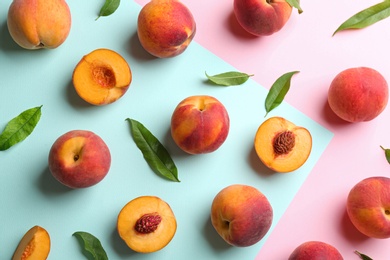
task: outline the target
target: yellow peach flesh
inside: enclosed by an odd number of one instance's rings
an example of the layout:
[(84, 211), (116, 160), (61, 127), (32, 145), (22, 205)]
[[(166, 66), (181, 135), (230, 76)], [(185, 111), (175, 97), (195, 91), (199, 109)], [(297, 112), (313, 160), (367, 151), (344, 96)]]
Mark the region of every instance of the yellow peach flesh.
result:
[[(170, 207), (166, 202), (155, 196), (141, 196), (127, 203), (119, 213), (117, 223), (117, 229), (120, 236), (131, 249), (140, 253), (149, 253), (157, 251), (165, 247), (172, 239), (176, 231), (177, 226), (175, 217)], [(139, 233), (135, 228), (136, 223), (144, 214), (158, 214), (162, 218), (156, 230), (150, 233)]]
[(111, 103), (122, 97), (127, 90), (131, 82), (132, 78), (131, 70), (126, 60), (117, 53), (111, 50), (105, 49), (97, 49), (83, 57), (76, 67), (73, 74), (73, 83), (77, 93), (83, 99), (89, 103), (95, 105), (102, 105)]
[[(259, 128), (256, 134), (254, 145), (257, 154), (263, 163), (269, 168), (278, 172), (290, 172), (295, 170), (302, 166), (305, 163), (311, 152), (312, 140), (310, 132), (305, 128), (297, 126), (284, 118), (278, 117), (274, 117), (265, 121)], [(274, 140), (277, 134), (285, 132), (286, 131), (291, 131), (295, 139), (295, 144), (290, 152), (283, 154), (276, 154), (274, 150)]]
[(50, 250), (50, 238), (48, 232), (43, 228), (39, 226), (34, 226), (24, 235), (19, 244), (13, 256), (12, 260), (44, 260), (48, 257)]

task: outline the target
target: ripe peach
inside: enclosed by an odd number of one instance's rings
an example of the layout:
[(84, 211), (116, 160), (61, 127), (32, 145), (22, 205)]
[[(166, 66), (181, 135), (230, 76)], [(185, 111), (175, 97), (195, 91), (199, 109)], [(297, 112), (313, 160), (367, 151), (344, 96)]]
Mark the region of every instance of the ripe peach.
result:
[(347, 200), (347, 213), (352, 223), (360, 232), (369, 237), (381, 239), (390, 238), (390, 178), (377, 176), (379, 177), (371, 177), (364, 179), (355, 185), (350, 191)]
[(49, 165), (49, 169), (54, 177), (63, 184), (71, 188), (82, 188), (89, 187), (98, 183), (106, 176), (110, 168), (111, 161), (111, 157), (109, 149), (103, 140), (93, 132), (85, 130), (72, 130), (59, 137), (53, 144), (50, 150), (48, 159)]
[(218, 149), (225, 141), (228, 135), (230, 124), (229, 116), (226, 109), (220, 101), (213, 97), (205, 95), (187, 97), (178, 104), (173, 113), (171, 119), (171, 134), (176, 144), (184, 151), (190, 154), (210, 153)]
[(94, 105), (106, 105), (114, 102), (123, 96), (128, 89), (132, 80), (132, 75), (130, 67), (124, 58), (116, 52), (108, 49), (96, 49), (83, 57), (74, 69), (72, 79), (74, 87), (79, 96), (87, 102)]
[(239, 247), (245, 247), (253, 245), (262, 239), (267, 233), (271, 226), (273, 218), (273, 210), (268, 200), (265, 195), (255, 188), (251, 186), (239, 184), (235, 184), (224, 188), (216, 195), (212, 203), (211, 212), (211, 221), (213, 226), (217, 232), (228, 244)]
[(120, 236), (131, 249), (140, 253), (151, 253), (160, 250), (169, 244), (175, 235), (177, 226), (176, 219), (172, 210), (168, 204), (160, 198), (153, 196), (140, 196), (130, 201), (123, 207), (118, 216), (117, 223), (117, 229)]
[(265, 36), (270, 35), (282, 29), (282, 27), (286, 24), (290, 17), (292, 12), (292, 7), (284, 0), (234, 0), (234, 13), (236, 17), (239, 24), (248, 32), (256, 36)]
[(262, 123), (258, 129), (255, 138), (254, 144), (256, 152), (261, 161), (269, 168), (277, 172), (291, 172), (301, 167), (306, 161), (311, 153), (312, 143), (312, 138), (310, 133), (306, 128), (298, 126), (291, 122), (281, 117), (271, 117)]
[(334, 247), (331, 245), (324, 242), (318, 241), (309, 241), (303, 243), (296, 248), (291, 254), (288, 259), (289, 260), (309, 260), (320, 259), (343, 260), (343, 258), (339, 251)]
[(26, 49), (52, 48), (56, 48), (64, 42), (68, 36), (71, 26), (71, 15), (70, 10), (67, 4), (64, 0), (13, 0), (9, 8), (7, 22), (9, 32), (11, 36), (17, 44)]
[(192, 14), (188, 8), (183, 3), (178, 0), (152, 0), (144, 6), (139, 13), (137, 26), (138, 36), (141, 44), (146, 51), (155, 56), (161, 58), (173, 57), (182, 53), (188, 46), (194, 37), (196, 30), (196, 25)]
[(39, 226), (35, 226), (28, 230), (21, 240), (16, 249), (12, 258), (12, 260), (30, 259), (43, 260), (47, 259), (50, 251), (50, 243), (51, 245), (49, 233), (43, 228)]
[(356, 68), (349, 68), (339, 73), (333, 80), (328, 91), (328, 102), (334, 113), (342, 119), (349, 122), (356, 122), (369, 121), (377, 117), (386, 107), (388, 100), (388, 85), (384, 77), (377, 71), (371, 68), (365, 67), (358, 67)]

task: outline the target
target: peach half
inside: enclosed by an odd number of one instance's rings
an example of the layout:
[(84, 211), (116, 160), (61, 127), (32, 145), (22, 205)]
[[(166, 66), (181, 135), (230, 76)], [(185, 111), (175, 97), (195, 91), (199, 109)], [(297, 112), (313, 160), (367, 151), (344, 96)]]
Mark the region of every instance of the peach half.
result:
[(112, 103), (122, 97), (128, 89), (132, 80), (132, 73), (130, 67), (125, 59), (121, 55), (114, 51), (109, 49), (96, 49), (83, 57), (76, 66), (73, 73), (72, 79), (75, 90), (80, 97), (87, 102), (93, 105), (104, 105)]
[(255, 138), (254, 144), (256, 152), (261, 161), (269, 168), (277, 172), (290, 172), (296, 170), (304, 164), (310, 155), (312, 146), (312, 138), (310, 133), (306, 128), (298, 126), (291, 122), (281, 117), (271, 117), (262, 123), (258, 129)]
[(130, 201), (123, 207), (118, 216), (117, 223), (117, 229), (120, 237), (124, 240), (128, 247), (137, 252), (142, 253), (151, 253), (162, 249), (172, 240), (176, 232), (177, 225), (175, 216), (169, 205), (161, 199), (155, 196), (140, 196)]
[(44, 260), (48, 257), (50, 250), (50, 237), (47, 231), (43, 228), (39, 226), (35, 226), (28, 230), (22, 238), (16, 249), (12, 258), (12, 260), (27, 260), (29, 259), (34, 260)]

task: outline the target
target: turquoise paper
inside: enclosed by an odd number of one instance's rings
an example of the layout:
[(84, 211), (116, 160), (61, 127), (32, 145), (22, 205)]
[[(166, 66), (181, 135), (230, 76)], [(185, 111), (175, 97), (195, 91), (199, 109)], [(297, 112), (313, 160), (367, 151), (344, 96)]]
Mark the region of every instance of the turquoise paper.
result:
[[(10, 259), (24, 233), (34, 225), (40, 225), (48, 231), (51, 237), (51, 250), (49, 258), (58, 260), (85, 259), (76, 239), (72, 234), (77, 231), (86, 231), (99, 238), (110, 259), (254, 259), (269, 235), (278, 222), (331, 140), (333, 134), (285, 102), (265, 117), (264, 102), (268, 91), (251, 79), (241, 86), (219, 87), (206, 82), (205, 71), (211, 75), (236, 69), (205, 49), (194, 41), (182, 55), (169, 59), (155, 59), (145, 52), (140, 45), (136, 33), (136, 22), (140, 6), (132, 1), (122, 1), (118, 10), (110, 17), (102, 17), (95, 21), (101, 4), (94, 1), (68, 1), (72, 14), (73, 23), (70, 35), (64, 44), (55, 50), (44, 50), (30, 51), (22, 49), (13, 42), (7, 30), (6, 17), (10, 0), (5, 0), (0, 5), (0, 108), (0, 132), (4, 129), (6, 123), (21, 112), (29, 108), (42, 105), (42, 117), (34, 132), (24, 141), (6, 151), (0, 152), (0, 251), (1, 259)], [(227, 245), (217, 234), (210, 222), (210, 209), (213, 198), (222, 188), (237, 183), (255, 186), (267, 196), (274, 208), (274, 221), (271, 229), (263, 240), (253, 246), (245, 248), (235, 248)], [(50, 174), (47, 161), (48, 153), (53, 142), (62, 134), (73, 129), (91, 130), (103, 138), (110, 148), (112, 157), (112, 166), (106, 178), (97, 185), (87, 189), (71, 190), (58, 183)], [(231, 126), (229, 135), (225, 143), (215, 153), (200, 155), (187, 155), (175, 145), (170, 135), (170, 117), (177, 104), (186, 97), (201, 94), (213, 95), (224, 104), (230, 116)], [(119, 237), (115, 227), (118, 213), (127, 202), (141, 195), (156, 195), (169, 203), (175, 213), (178, 224), (176, 235), (168, 246), (154, 254), (138, 254), (129, 249)], [(89, 105), (78, 97), (73, 88), (71, 80), (73, 70), (82, 56), (98, 48), (107, 48), (117, 51), (128, 61), (133, 73), (133, 81), (130, 88), (123, 98), (110, 105), (99, 107)], [(311, 132), (313, 139), (313, 150), (306, 164), (295, 172), (284, 174), (273, 173), (265, 168), (256, 156), (253, 146), (254, 136), (259, 125), (270, 116), (282, 116), (298, 125), (304, 126)], [(156, 176), (146, 163), (131, 137), (126, 118), (133, 118), (143, 123), (169, 150), (179, 170), (180, 183), (174, 183)]]

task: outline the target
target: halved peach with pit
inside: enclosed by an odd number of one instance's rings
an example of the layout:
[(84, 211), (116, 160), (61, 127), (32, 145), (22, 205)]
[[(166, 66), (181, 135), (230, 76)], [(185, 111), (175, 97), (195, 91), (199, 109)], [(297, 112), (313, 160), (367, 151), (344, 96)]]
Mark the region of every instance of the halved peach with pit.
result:
[(21, 240), (18, 246), (13, 255), (12, 260), (44, 260), (48, 257), (50, 250), (50, 237), (47, 231), (43, 228), (39, 226), (35, 226), (28, 230)]
[(117, 221), (117, 228), (119, 235), (132, 250), (141, 253), (151, 253), (159, 250), (165, 247), (173, 238), (176, 232), (177, 224), (173, 211), (167, 203), (161, 199), (155, 196), (140, 196), (127, 203), (119, 213)]
[(128, 89), (132, 80), (132, 73), (130, 67), (125, 59), (115, 51), (107, 49), (96, 49), (82, 58), (76, 66), (73, 73), (72, 79), (75, 90), (80, 97), (87, 102), (94, 105), (104, 105), (112, 103), (122, 97)]
[(271, 117), (262, 123), (258, 129), (255, 138), (254, 144), (256, 152), (261, 161), (269, 168), (277, 172), (291, 172), (301, 167), (306, 161), (311, 153), (312, 143), (312, 138), (310, 133), (306, 128), (298, 126), (291, 122), (281, 117)]

